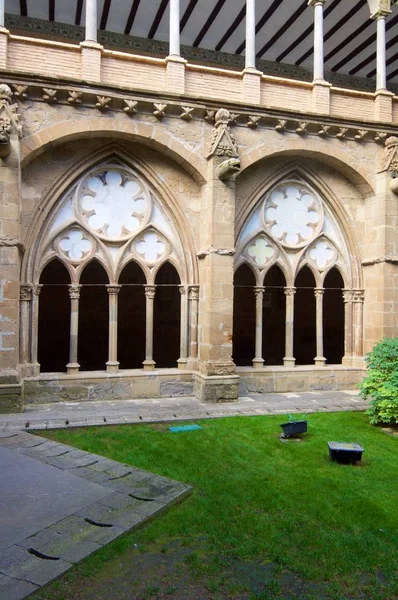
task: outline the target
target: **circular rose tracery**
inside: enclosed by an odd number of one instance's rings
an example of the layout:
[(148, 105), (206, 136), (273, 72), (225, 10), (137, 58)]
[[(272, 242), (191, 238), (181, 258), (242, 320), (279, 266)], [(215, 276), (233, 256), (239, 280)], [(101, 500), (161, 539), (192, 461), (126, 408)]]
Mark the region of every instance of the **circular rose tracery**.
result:
[(266, 200), (264, 212), (267, 229), (272, 236), (285, 246), (295, 248), (302, 247), (310, 242), (319, 231), (322, 225), (323, 221), (322, 207), (318, 199), (308, 189), (298, 184), (290, 183), (279, 187), (270, 194)]
[(87, 179), (82, 188), (78, 202), (83, 216), (89, 228), (99, 235), (110, 239), (122, 239), (139, 230), (141, 226), (149, 205), (144, 192), (137, 180), (116, 170), (107, 170)]

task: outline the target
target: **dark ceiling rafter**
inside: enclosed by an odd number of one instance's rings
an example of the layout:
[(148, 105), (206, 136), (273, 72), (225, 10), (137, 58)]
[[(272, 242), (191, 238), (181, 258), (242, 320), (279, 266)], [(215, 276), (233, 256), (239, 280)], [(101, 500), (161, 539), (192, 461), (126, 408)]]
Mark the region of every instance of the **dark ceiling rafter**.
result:
[(215, 19), (224, 5), (227, 0), (217, 0), (217, 2), (204, 25), (196, 38), (193, 43), (193, 47), (198, 47), (209, 29), (214, 22)]
[[(349, 21), (352, 17), (356, 15), (358, 11), (366, 4), (368, 0), (360, 0), (354, 7), (332, 27), (329, 31), (325, 33), (324, 38), (324, 43), (326, 43), (335, 33), (339, 31), (344, 24)], [(300, 66), (307, 58), (313, 54), (313, 49), (311, 48), (302, 55), (295, 63), (295, 65)], [(334, 55), (334, 48), (325, 58), (325, 62)]]
[(215, 51), (220, 51), (225, 44), (231, 36), (236, 30), (245, 17), (246, 13), (246, 5), (245, 3), (241, 10), (228, 29), (221, 39), (215, 47)]
[(308, 2), (309, 1), (305, 0), (298, 8), (274, 35), (260, 50), (257, 54), (257, 58), (261, 58), (274, 44), (279, 38), (283, 36), (286, 31), (292, 26), (305, 10), (308, 10)]
[[(397, 53), (392, 56), (386, 60), (386, 67), (388, 67), (392, 64), (397, 60), (398, 60), (398, 53)], [(398, 43), (398, 36), (397, 36), (390, 41), (388, 45), (387, 43), (387, 50)], [(376, 74), (376, 68), (374, 68), (365, 76), (368, 78), (373, 78)], [(372, 58), (369, 62), (374, 61), (376, 60), (377, 56), (376, 52), (375, 52), (368, 58)], [(366, 64), (369, 64), (367, 59)]]
[(83, 6), (83, 0), (77, 0), (76, 12), (75, 17), (75, 24), (80, 26), (81, 22)]
[[(376, 32), (371, 35), (358, 46), (351, 52), (347, 55), (338, 63), (331, 68), (332, 72), (338, 71), (339, 69), (347, 64), (361, 52), (367, 48), (371, 45), (376, 43), (377, 38), (377, 34)], [(398, 15), (397, 15), (387, 23), (387, 30), (394, 26), (398, 21)], [(356, 74), (359, 70), (359, 65), (350, 70), (348, 74), (352, 75)], [(371, 23), (375, 23), (372, 20)]]
[(169, 0), (161, 0), (157, 13), (156, 12), (155, 18), (151, 26), (148, 36), (149, 39), (153, 39), (159, 26), (169, 2)]
[(55, 20), (55, 0), (49, 0), (49, 20), (50, 22), (54, 22)]
[(185, 11), (180, 23), (180, 31), (181, 33), (184, 29), (197, 4), (199, 0), (190, 0), (190, 1)]
[[(256, 34), (260, 33), (259, 32), (272, 16), (276, 10), (281, 5), (284, 0), (274, 0), (271, 5), (268, 9), (263, 15), (256, 25)], [(240, 54), (244, 51), (245, 47), (245, 41), (240, 45), (235, 52), (235, 54)]]
[(21, 17), (27, 17), (28, 15), (27, 4), (27, 0), (20, 0), (20, 7)]
[(104, 0), (103, 10), (102, 12), (99, 29), (101, 30), (105, 30), (107, 23), (108, 18), (112, 0)]
[(133, 26), (138, 9), (140, 4), (140, 0), (133, 0), (131, 9), (129, 14), (124, 32), (124, 34), (129, 35)]
[[(362, 61), (349, 71), (349, 75), (354, 75), (362, 69), (372, 61), (376, 59), (376, 52), (373, 52), (371, 55)], [(387, 22), (386, 27), (386, 32), (392, 27), (398, 22), (398, 15)], [(398, 41), (398, 37), (395, 37), (394, 40), (390, 40), (386, 45), (386, 51), (392, 46)], [(377, 33), (372, 36), (374, 43), (377, 39)]]
[[(276, 58), (276, 62), (280, 62), (291, 52), (303, 41), (310, 35), (314, 32), (314, 23), (312, 22), (310, 26), (306, 28), (306, 30), (286, 49)], [(329, 14), (343, 1), (341, 0), (336, 0), (324, 10), (324, 19), (326, 19)], [(313, 47), (312, 45), (310, 52), (313, 53)]]
[(398, 69), (397, 69), (391, 73), (387, 75), (387, 79), (388, 81), (392, 79), (398, 75)]

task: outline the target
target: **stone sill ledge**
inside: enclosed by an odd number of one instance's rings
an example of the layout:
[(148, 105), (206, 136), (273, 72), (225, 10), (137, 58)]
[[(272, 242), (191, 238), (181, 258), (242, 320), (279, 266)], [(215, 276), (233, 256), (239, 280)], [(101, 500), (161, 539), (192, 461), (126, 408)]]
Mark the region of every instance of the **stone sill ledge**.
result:
[(149, 378), (168, 377), (172, 376), (178, 378), (186, 378), (186, 376), (192, 377), (194, 371), (187, 370), (183, 370), (176, 368), (166, 368), (162, 369), (156, 369), (152, 371), (145, 371), (141, 369), (123, 369), (116, 373), (110, 373), (106, 371), (83, 371), (76, 374), (70, 375), (66, 373), (43, 373), (34, 377), (25, 377), (24, 382), (34, 382), (63, 381), (67, 382), (74, 381), (106, 379), (115, 380), (134, 377), (147, 379)]

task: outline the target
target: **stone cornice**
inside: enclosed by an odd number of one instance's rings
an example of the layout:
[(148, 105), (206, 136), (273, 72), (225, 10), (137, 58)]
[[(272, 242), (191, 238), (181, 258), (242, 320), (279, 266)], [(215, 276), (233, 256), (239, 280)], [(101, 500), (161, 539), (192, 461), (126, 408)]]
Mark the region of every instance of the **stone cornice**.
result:
[[(104, 84), (91, 84), (75, 79), (66, 79), (3, 71), (2, 81), (12, 87), (16, 99), (21, 102), (30, 101), (76, 107), (76, 111), (83, 107), (102, 112), (123, 112), (131, 118), (140, 113), (153, 115), (159, 120), (170, 118), (182, 119), (188, 123), (193, 119), (203, 119), (213, 125), (216, 112), (220, 107), (220, 101), (208, 99), (201, 101), (192, 96), (172, 94), (167, 92), (158, 93)], [(296, 112), (288, 110), (272, 109), (246, 103), (225, 101), (221, 105), (231, 113), (231, 126), (246, 126), (253, 129), (251, 123), (256, 116), (256, 128), (274, 129), (281, 134), (290, 133), (299, 135), (336, 138), (342, 140), (349, 140), (361, 143), (373, 142), (384, 143), (387, 135), (398, 135), (398, 125), (329, 116), (319, 116), (313, 113)]]
[(364, 259), (361, 264), (364, 266), (372, 266), (378, 264), (387, 263), (394, 264), (398, 264), (398, 256), (388, 255), (384, 256), (370, 259)]

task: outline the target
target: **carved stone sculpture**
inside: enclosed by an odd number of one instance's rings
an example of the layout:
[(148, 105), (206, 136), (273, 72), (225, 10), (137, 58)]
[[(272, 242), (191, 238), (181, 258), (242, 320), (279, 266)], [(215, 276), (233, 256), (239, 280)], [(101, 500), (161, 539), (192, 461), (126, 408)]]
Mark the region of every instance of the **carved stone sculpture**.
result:
[(11, 150), (11, 146), (10, 142), (13, 129), (15, 129), (18, 135), (21, 136), (22, 130), (17, 112), (17, 104), (11, 105), (11, 101), (13, 93), (8, 85), (4, 84), (0, 84), (0, 157), (4, 158), (8, 156)]

